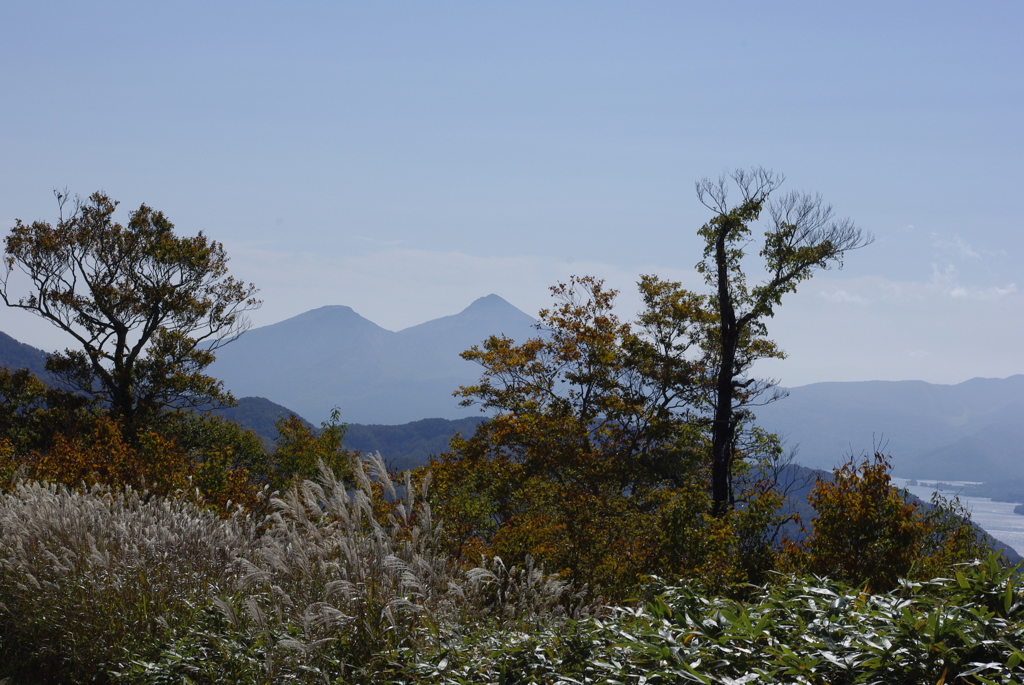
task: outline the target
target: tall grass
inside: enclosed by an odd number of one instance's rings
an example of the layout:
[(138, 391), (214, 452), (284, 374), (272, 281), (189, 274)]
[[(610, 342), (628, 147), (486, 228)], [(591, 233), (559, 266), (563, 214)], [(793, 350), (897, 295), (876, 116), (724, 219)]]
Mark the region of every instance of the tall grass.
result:
[(440, 528), (434, 520), (426, 497), (429, 478), (415, 485), (408, 476), (400, 489), (390, 479), (378, 453), (354, 464), (355, 488), (340, 482), (330, 470), (322, 467), (318, 481), (306, 481), (271, 502), (275, 510), (251, 555), (242, 560), (245, 570), (234, 585), (234, 592), (215, 601), (217, 612), (166, 649), (158, 661), (134, 666), (132, 671), (142, 682), (164, 682), (186, 676), (197, 682), (214, 682), (228, 672), (235, 681), (270, 682), (285, 680), (327, 683), (340, 676), (347, 682), (379, 682), (390, 673), (400, 673), (423, 652), (443, 651), (448, 643), (462, 640), (461, 631), (500, 615), (512, 620), (558, 617), (565, 584), (536, 570), (505, 569), (499, 560), (491, 560), (483, 567), (463, 573), (440, 548)]
[(240, 516), (224, 520), (182, 499), (148, 498), (132, 489), (114, 490), (96, 486), (81, 491), (53, 484), (22, 481), (0, 499), (0, 656), (4, 675), (31, 675), (34, 681), (87, 679), (138, 654), (154, 653), (163, 635), (190, 623), (209, 597), (241, 570), (240, 562), (253, 548), (252, 528)]
[(24, 482), (0, 499), (0, 648), (5, 656), (0, 675), (33, 682), (73, 682), (119, 680), (127, 682), (282, 682), (378, 681), (385, 673), (402, 671), (423, 653), (439, 653), (469, 632), (496, 621), (547, 622), (565, 615), (562, 601), (567, 585), (535, 568), (507, 569), (500, 559), (484, 560), (480, 568), (464, 572), (439, 550), (440, 529), (425, 498), (429, 480), (397, 486), (389, 479), (379, 454), (353, 464), (355, 482), (346, 484), (322, 466), (318, 480), (300, 483), (271, 501), (273, 514), (259, 523), (238, 515), (224, 520), (183, 499), (148, 498), (132, 490), (84, 489)]

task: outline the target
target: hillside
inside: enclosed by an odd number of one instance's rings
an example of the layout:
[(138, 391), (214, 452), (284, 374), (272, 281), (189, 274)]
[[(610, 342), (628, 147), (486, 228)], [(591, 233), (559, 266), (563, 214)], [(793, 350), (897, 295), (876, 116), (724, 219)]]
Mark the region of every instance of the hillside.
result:
[(447, 450), (450, 439), (458, 432), (467, 437), (473, 433), (482, 418), (471, 417), (457, 420), (435, 419), (425, 419), (400, 425), (350, 424), (345, 435), (345, 448), (366, 453), (379, 451), (390, 469), (402, 470), (425, 465), (430, 457)]
[(0, 366), (16, 369), (27, 368), (35, 375), (41, 378), (48, 378), (44, 366), (48, 354), (43, 351), (26, 344), (19, 342), (4, 332), (0, 332)]
[[(482, 419), (478, 417), (470, 417), (457, 420), (427, 419), (396, 425), (349, 423), (347, 427), (344, 443), (346, 449), (364, 453), (380, 452), (388, 466), (396, 470), (402, 470), (424, 465), (430, 457), (446, 450), (451, 437), (458, 433), (469, 436)], [(244, 397), (238, 399), (238, 407), (218, 409), (216, 413), (255, 431), (269, 447), (277, 438), (276, 421), (296, 413), (287, 408), (260, 397)]]
[(262, 397), (243, 397), (237, 399), (237, 406), (214, 409), (213, 412), (256, 432), (267, 446), (272, 445), (278, 436), (277, 422), (297, 413), (285, 407)]

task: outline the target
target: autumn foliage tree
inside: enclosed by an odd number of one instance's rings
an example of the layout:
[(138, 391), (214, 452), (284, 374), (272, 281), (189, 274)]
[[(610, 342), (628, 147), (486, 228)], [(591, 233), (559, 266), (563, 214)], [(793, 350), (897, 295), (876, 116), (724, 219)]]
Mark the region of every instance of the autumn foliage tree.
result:
[(340, 422), (339, 412), (335, 408), (329, 421), (322, 423), (319, 432), (293, 414), (277, 422), (278, 438), (273, 452), (268, 455), (268, 467), (269, 481), (275, 488), (284, 488), (294, 480), (312, 479), (316, 477), (320, 463), (331, 470), (340, 481), (352, 477), (352, 454), (343, 448), (346, 426)]
[[(180, 238), (165, 215), (144, 205), (130, 214), (126, 226), (113, 221), (117, 203), (100, 191), (83, 201), (76, 199), (68, 217), (63, 214), (69, 197), (57, 193), (61, 216), (55, 226), (40, 220), (27, 225), (19, 219), (5, 240), (5, 272), (0, 283), (0, 295), (6, 304), (40, 316), (71, 336), (78, 346), (50, 356), (46, 371), (69, 387), (103, 402), (130, 437), (162, 410), (210, 406), (234, 401), (219, 382), (203, 373), (213, 359), (216, 348), (235, 338), (249, 326), (243, 312), (259, 306), (255, 287), (238, 281), (227, 274), (227, 257), (222, 245), (201, 234)], [(15, 295), (18, 283), (27, 278), (27, 294)]]
[(0, 371), (0, 431), (0, 458), (7, 473), (70, 483), (128, 485), (159, 494), (191, 489), (214, 507), (254, 503), (263, 487), (286, 487), (296, 478), (311, 477), (320, 458), (339, 471), (346, 470), (348, 455), (341, 448), (343, 429), (336, 422), (318, 434), (294, 418), (280, 423), (281, 438), (276, 449), (269, 453), (256, 435), (220, 418), (191, 411), (234, 402), (220, 382), (204, 373), (217, 349), (247, 330), (246, 312), (260, 305), (255, 288), (229, 276), (224, 246), (202, 235), (179, 237), (165, 215), (142, 204), (123, 225), (114, 220), (117, 203), (101, 192), (75, 202), (66, 216), (68, 197), (58, 192), (59, 222), (17, 222), (5, 240), (5, 271), (0, 282), (0, 295), (6, 304), (38, 315), (72, 336), (78, 346), (50, 356), (45, 368), (61, 387), (49, 387), (26, 372)]
[(498, 335), (462, 355), (484, 367), (481, 382), (459, 390), (467, 404), (475, 402), (496, 414), (468, 438), (455, 438), (451, 451), (432, 462), (435, 498), (455, 551), (470, 558), (485, 551), (513, 561), (533, 557), (580, 583), (613, 593), (633, 587), (643, 574), (681, 565), (706, 568), (710, 559), (728, 557), (735, 566), (738, 560), (731, 521), (708, 535), (726, 535), (720, 551), (682, 559), (679, 534), (661, 535), (670, 519), (707, 515), (707, 440), (699, 414), (706, 363), (696, 331), (705, 319), (704, 299), (682, 289), (678, 284), (646, 276), (639, 284), (646, 308), (635, 323), (624, 323), (613, 313), (615, 293), (594, 277), (575, 278), (551, 288), (557, 304), (540, 312), (539, 336), (520, 343)]
[[(697, 184), (697, 196), (715, 215), (698, 232), (705, 242), (704, 258), (696, 267), (711, 288), (708, 304), (711, 315), (704, 347), (710, 354), (708, 395), (710, 404), (712, 443), (712, 486), (715, 513), (722, 516), (734, 503), (731, 482), (738, 453), (736, 446), (739, 425), (750, 420), (749, 406), (779, 399), (771, 391), (775, 382), (749, 376), (750, 367), (759, 359), (786, 357), (783, 351), (767, 337), (766, 319), (772, 317), (783, 296), (796, 290), (797, 286), (818, 270), (841, 265), (845, 252), (867, 245), (872, 239), (847, 219), (836, 219), (832, 207), (824, 203), (820, 196), (794, 192), (772, 199), (785, 177), (757, 167), (749, 171), (740, 169), (715, 181), (705, 179)], [(760, 255), (767, 276), (759, 285), (749, 287), (743, 269), (753, 226), (766, 210), (768, 214)], [(740, 194), (735, 205), (730, 199), (730, 185)]]
[[(779, 440), (754, 429), (751, 407), (782, 396), (770, 391), (775, 383), (749, 375), (758, 359), (785, 357), (780, 348), (767, 337), (766, 323), (783, 298), (817, 270), (841, 263), (844, 253), (871, 240), (848, 220), (838, 220), (818, 196), (795, 193), (772, 199), (784, 178), (762, 168), (732, 173), (731, 182), (740, 193), (736, 205), (729, 200), (730, 179), (697, 183), (698, 199), (715, 214), (698, 232), (705, 242), (704, 259), (696, 266), (712, 290), (706, 296), (648, 275), (639, 284), (645, 307), (633, 324), (620, 322), (612, 312), (614, 294), (593, 278), (576, 278), (552, 288), (559, 305), (540, 314), (540, 337), (520, 343), (496, 336), (462, 355), (484, 366), (481, 383), (461, 389), (463, 397), (497, 413), (470, 438), (453, 442), (453, 450), (436, 464), (452, 531), (462, 545), (472, 541), (520, 558), (530, 550), (589, 583), (613, 567), (623, 576), (608, 583), (621, 585), (627, 575), (649, 567), (652, 559), (705, 568), (713, 557), (734, 569), (767, 556), (764, 532), (778, 505), (778, 495), (752, 462), (779, 459)], [(749, 288), (744, 271), (752, 230), (765, 210), (769, 216), (760, 253), (767, 276), (761, 284)], [(666, 531), (656, 544), (650, 531)], [(769, 565), (758, 562), (739, 575)]]

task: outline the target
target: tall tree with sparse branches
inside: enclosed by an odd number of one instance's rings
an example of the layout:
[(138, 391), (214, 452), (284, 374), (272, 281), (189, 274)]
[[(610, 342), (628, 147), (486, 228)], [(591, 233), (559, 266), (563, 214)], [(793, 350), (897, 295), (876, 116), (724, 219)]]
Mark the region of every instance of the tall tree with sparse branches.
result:
[[(784, 176), (762, 168), (736, 171), (715, 181), (704, 179), (696, 184), (698, 198), (715, 216), (698, 231), (705, 241), (704, 259), (696, 266), (712, 290), (709, 305), (714, 315), (706, 331), (705, 347), (710, 353), (709, 403), (712, 415), (712, 491), (714, 512), (721, 516), (733, 505), (732, 484), (738, 427), (750, 417), (748, 407), (757, 402), (769, 402), (780, 397), (774, 382), (746, 376), (756, 359), (784, 358), (784, 352), (768, 338), (765, 320), (772, 317), (784, 294), (795, 291), (799, 283), (834, 264), (841, 268), (845, 252), (868, 245), (873, 239), (848, 219), (836, 219), (832, 207), (824, 203), (820, 195), (792, 192), (776, 199), (770, 197), (783, 184)], [(768, 216), (760, 255), (767, 275), (763, 283), (749, 288), (742, 266), (751, 237), (751, 225), (758, 221), (766, 208)], [(739, 192), (739, 202), (731, 205), (729, 193), (733, 187)]]
[[(234, 400), (221, 383), (203, 373), (219, 347), (236, 338), (250, 326), (244, 312), (260, 307), (256, 287), (229, 276), (224, 246), (200, 233), (193, 237), (178, 237), (166, 215), (143, 204), (130, 214), (127, 226), (113, 221), (117, 203), (100, 191), (83, 200), (76, 198), (69, 216), (64, 217), (67, 193), (56, 193), (61, 216), (55, 226), (39, 220), (27, 225), (19, 219), (5, 240), (5, 266), (0, 293), (6, 305), (34, 313), (74, 337), (78, 347), (50, 355), (47, 371), (76, 390), (103, 401), (131, 435), (140, 422), (164, 410), (233, 404)], [(20, 296), (11, 292), (27, 276), (29, 293)]]

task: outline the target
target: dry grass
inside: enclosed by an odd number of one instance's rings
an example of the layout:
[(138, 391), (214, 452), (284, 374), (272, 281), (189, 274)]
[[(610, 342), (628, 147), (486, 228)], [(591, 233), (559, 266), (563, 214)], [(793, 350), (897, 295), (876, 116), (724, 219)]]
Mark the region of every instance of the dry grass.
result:
[(152, 652), (166, 631), (188, 623), (214, 590), (225, 587), (252, 546), (251, 527), (240, 517), (224, 520), (182, 499), (148, 498), (130, 489), (116, 491), (96, 486), (83, 490), (34, 482), (22, 482), (0, 499), (0, 637), (8, 668), (34, 673), (41, 678), (84, 678), (134, 654)]
[(259, 525), (239, 515), (225, 520), (182, 499), (148, 498), (132, 490), (76, 489), (24, 481), (0, 500), (0, 648), (7, 667), (0, 666), (0, 676), (33, 677), (34, 682), (70, 682), (115, 679), (131, 682), (273, 682), (284, 679), (313, 682), (368, 679), (428, 647), (434, 651), (472, 627), (496, 620), (527, 622), (561, 617), (566, 585), (535, 568), (507, 569), (500, 559), (485, 560), (480, 568), (464, 572), (439, 550), (440, 529), (425, 498), (428, 479), (417, 485), (407, 479), (399, 488), (388, 478), (379, 454), (354, 464), (355, 483), (344, 484), (324, 467), (316, 481), (306, 481), (271, 501), (274, 513)]

